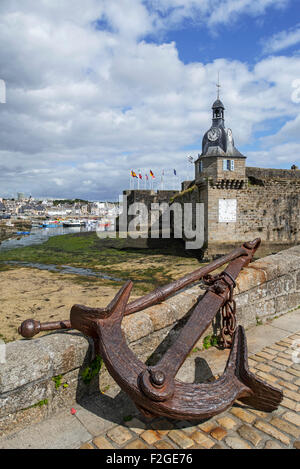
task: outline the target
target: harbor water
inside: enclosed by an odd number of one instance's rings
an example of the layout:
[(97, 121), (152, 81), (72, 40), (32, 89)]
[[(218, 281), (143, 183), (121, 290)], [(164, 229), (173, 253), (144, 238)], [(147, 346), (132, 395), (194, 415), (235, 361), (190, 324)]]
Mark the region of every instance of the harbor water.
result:
[(21, 235), (17, 238), (13, 238), (5, 240), (0, 244), (0, 251), (14, 249), (20, 247), (25, 247), (27, 246), (41, 244), (47, 241), (50, 237), (63, 235), (84, 232), (91, 231), (95, 231), (95, 227), (66, 227), (58, 226), (60, 227), (48, 228), (33, 228), (29, 235)]
[[(0, 251), (9, 250), (17, 248), (26, 247), (32, 245), (37, 245), (43, 243), (49, 239), (50, 237), (84, 232), (95, 231), (97, 226), (93, 226), (77, 227), (71, 227), (39, 228), (33, 228), (29, 235), (20, 236), (18, 240), (17, 238), (8, 239), (2, 242), (0, 246)], [(122, 279), (112, 277), (104, 273), (90, 269), (80, 268), (64, 265), (60, 266), (35, 263), (30, 263), (14, 261), (9, 261), (4, 264), (13, 265), (35, 268), (41, 270), (46, 270), (52, 272), (58, 272), (62, 274), (70, 274), (88, 277), (96, 277), (117, 282), (122, 282)]]

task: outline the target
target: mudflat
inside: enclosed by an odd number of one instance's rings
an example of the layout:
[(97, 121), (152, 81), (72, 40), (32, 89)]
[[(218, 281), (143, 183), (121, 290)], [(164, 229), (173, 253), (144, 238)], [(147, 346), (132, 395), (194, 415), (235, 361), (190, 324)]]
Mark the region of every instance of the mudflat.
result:
[(4, 339), (6, 342), (20, 339), (17, 329), (23, 320), (31, 318), (44, 322), (68, 319), (71, 307), (75, 304), (84, 304), (94, 307), (101, 307), (106, 305), (118, 290), (118, 286), (114, 285), (105, 285), (105, 282), (88, 282), (85, 284), (78, 284), (72, 275), (65, 275), (28, 268), (18, 268), (0, 273), (1, 294), (0, 313), (1, 320), (0, 331), (0, 338)]
[[(201, 265), (197, 259), (187, 256), (181, 252), (159, 252), (151, 250), (125, 251), (100, 246), (94, 234), (80, 238), (68, 235), (54, 238), (41, 245), (18, 249), (10, 251), (0, 252), (0, 295), (1, 299), (0, 308), (0, 338), (7, 342), (20, 339), (17, 330), (18, 326), (26, 319), (32, 318), (43, 322), (69, 319), (70, 309), (75, 304), (81, 304), (93, 307), (102, 307), (108, 304), (127, 279), (132, 279), (134, 283), (131, 299), (144, 295), (158, 286), (168, 283), (196, 269)], [(66, 265), (91, 269), (95, 272), (102, 272), (120, 280), (119, 282), (96, 277), (86, 277), (82, 275), (70, 275), (17, 265), (7, 266), (6, 261), (51, 264), (58, 266)]]

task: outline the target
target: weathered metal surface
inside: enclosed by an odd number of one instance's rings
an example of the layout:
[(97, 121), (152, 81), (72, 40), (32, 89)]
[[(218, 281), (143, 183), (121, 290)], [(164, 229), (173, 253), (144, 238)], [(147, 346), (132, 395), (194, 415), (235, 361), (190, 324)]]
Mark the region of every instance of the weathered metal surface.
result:
[[(215, 289), (215, 284), (221, 280), (227, 284), (229, 288), (228, 296), (225, 302), (220, 309), (221, 313), (221, 321), (222, 325), (221, 330), (221, 341), (224, 348), (231, 348), (233, 336), (236, 329), (236, 303), (233, 297), (233, 291), (236, 285), (235, 279), (225, 269), (220, 275), (213, 276), (207, 275), (204, 279), (205, 284), (209, 286), (210, 291)], [(227, 280), (231, 280), (230, 282)]]
[[(110, 373), (119, 385), (133, 400), (139, 409), (147, 416), (165, 416), (169, 418), (191, 420), (211, 417), (227, 409), (237, 398), (260, 410), (267, 411), (275, 410), (283, 398), (282, 392), (262, 381), (249, 371), (247, 360), (247, 347), (244, 329), (240, 326), (235, 330), (233, 298), (232, 297), (235, 280), (242, 268), (248, 265), (260, 243), (260, 239), (247, 243), (226, 258), (232, 259), (222, 274), (215, 277), (205, 277), (210, 285), (202, 299), (198, 301), (193, 312), (175, 342), (155, 366), (148, 367), (137, 358), (127, 345), (121, 326), (122, 320), (126, 312), (144, 309), (150, 302), (154, 301), (154, 296), (148, 296), (131, 303), (131, 311), (128, 302), (133, 283), (129, 280), (122, 288), (107, 308), (99, 309), (76, 305), (71, 309), (70, 326), (95, 339), (96, 353), (101, 355)], [(195, 384), (188, 384), (180, 382), (175, 379), (177, 372), (196, 343), (208, 327), (216, 314), (221, 309), (225, 309), (223, 328), (224, 345), (228, 345), (229, 337), (234, 337), (229, 358), (223, 376), (213, 383)], [(185, 286), (185, 282), (190, 281), (193, 274), (162, 289), (164, 295), (169, 295), (179, 284)], [(205, 275), (216, 268), (206, 270)], [(228, 315), (227, 305), (229, 305), (230, 313)], [(200, 269), (197, 272), (198, 279)], [(160, 302), (163, 296), (159, 296)]]
[(70, 329), (70, 321), (62, 321), (42, 323), (33, 319), (29, 319), (24, 321), (18, 329), (19, 334), (26, 338), (31, 338), (40, 333), (40, 332), (57, 330)]

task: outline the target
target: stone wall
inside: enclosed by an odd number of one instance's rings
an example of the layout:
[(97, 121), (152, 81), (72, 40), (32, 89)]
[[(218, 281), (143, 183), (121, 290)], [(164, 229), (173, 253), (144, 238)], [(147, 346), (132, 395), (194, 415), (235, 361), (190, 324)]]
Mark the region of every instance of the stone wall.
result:
[[(218, 168), (217, 177), (219, 178), (228, 179), (226, 178), (235, 179), (239, 179), (237, 180), (245, 179), (245, 170), (246, 158), (241, 158), (227, 157), (229, 158), (219, 159), (217, 160)], [(223, 161), (228, 159), (234, 161), (234, 171), (224, 171), (223, 166)]]
[(280, 180), (285, 179), (290, 181), (300, 179), (300, 170), (275, 169), (271, 168), (246, 167), (246, 176), (249, 178), (254, 178), (258, 180), (265, 180), (276, 179)]
[[(214, 157), (208, 157), (208, 156), (204, 158), (199, 158), (197, 165), (196, 176), (202, 177), (205, 173), (205, 176), (210, 177), (216, 177), (216, 176), (218, 172), (218, 162), (216, 158)], [(202, 172), (200, 172), (199, 168), (200, 160), (202, 163)]]
[[(179, 193), (173, 198), (176, 202), (193, 204), (193, 218), (195, 223), (195, 207), (197, 203), (204, 203), (205, 215), (204, 223), (205, 243), (203, 250), (205, 258), (212, 258), (226, 253), (236, 244), (259, 237), (271, 253), (299, 243), (300, 237), (299, 233), (300, 227), (299, 223), (300, 217), (300, 170), (284, 170), (253, 168), (246, 168), (247, 180), (233, 179), (199, 178), (193, 182), (193, 186)], [(222, 222), (219, 218), (219, 203), (221, 199), (227, 200), (232, 199), (236, 200), (236, 221)], [(217, 159), (205, 157), (205, 162), (208, 166), (207, 171), (209, 171), (210, 163), (214, 172)], [(222, 159), (217, 161), (221, 165)]]
[[(245, 168), (246, 158), (235, 158), (230, 156), (222, 158), (217, 158), (214, 156), (206, 156), (204, 157), (200, 157), (195, 164), (195, 170), (196, 180), (203, 178), (224, 179), (230, 179), (245, 180)], [(224, 171), (223, 166), (223, 160), (234, 160), (234, 171)], [(202, 164), (202, 172), (200, 172), (200, 161)]]
[[(256, 179), (256, 184), (250, 182), (243, 187), (225, 187), (208, 181), (199, 185), (199, 202), (204, 199), (207, 191), (206, 224), (208, 243), (211, 252), (219, 245), (226, 243), (230, 245), (259, 237), (270, 246), (282, 245), (284, 249), (286, 245), (294, 245), (299, 242), (300, 196), (300, 181), (274, 180), (275, 179), (261, 180)], [(219, 221), (219, 199), (235, 199), (237, 204), (236, 221), (227, 223)]]
[[(164, 240), (171, 235), (172, 228), (171, 220), (166, 228), (167, 234), (163, 235), (161, 216), (165, 213), (167, 220), (170, 215), (169, 210), (169, 206), (173, 197), (177, 195), (179, 191), (171, 190), (127, 190), (122, 193), (127, 199), (123, 198), (124, 216), (121, 214), (117, 221), (117, 229), (120, 233), (125, 231), (127, 235), (126, 247), (131, 247), (148, 248), (153, 249), (158, 248), (162, 249), (168, 247), (168, 243)], [(137, 239), (137, 231), (139, 236)]]
[[(228, 252), (232, 245), (252, 239), (259, 236), (272, 253), (299, 243), (300, 196), (300, 170), (271, 169), (247, 167), (245, 176), (245, 158), (235, 159), (235, 172), (223, 171), (223, 158), (205, 157), (201, 159), (203, 166), (202, 176), (196, 172), (196, 181), (185, 181), (182, 185), (182, 191), (126, 191), (128, 198), (128, 206), (134, 202), (144, 202), (149, 209), (153, 203), (170, 202), (193, 203), (193, 225), (195, 229), (195, 207), (197, 203), (204, 203), (205, 209), (205, 218), (204, 222), (205, 242), (203, 250), (207, 259)], [(236, 199), (236, 222), (223, 222), (219, 220), (219, 199)], [(150, 226), (155, 227), (158, 222), (160, 214), (152, 212), (152, 219), (140, 230), (147, 233)], [(199, 162), (197, 159), (196, 168)]]
[[(63, 408), (70, 408), (84, 396), (116, 389), (116, 385), (103, 365), (99, 374), (88, 383), (85, 379), (93, 354), (92, 342), (75, 331), (54, 333), (31, 340), (21, 340), (6, 345), (6, 364), (0, 364), (0, 435), (8, 434), (56, 413)], [(236, 294), (238, 322), (248, 328), (256, 325), (257, 321), (265, 320), (297, 308), (300, 304), (300, 245), (279, 253), (257, 260), (241, 272), (237, 282)], [(201, 284), (197, 284), (175, 295), (160, 305), (152, 307), (125, 318), (122, 325), (129, 345), (141, 360), (153, 363), (175, 339), (185, 321), (203, 290)], [(218, 333), (218, 320), (203, 336)], [(203, 337), (197, 345), (201, 346)]]
[(148, 221), (146, 225), (141, 226), (141, 231), (147, 231), (160, 215), (157, 211), (157, 217), (155, 217), (155, 210), (151, 211), (151, 204), (160, 204), (164, 203), (169, 204), (172, 197), (178, 193), (178, 191), (172, 190), (156, 190), (158, 191), (150, 190), (128, 190), (123, 192), (123, 196), (127, 196), (127, 202), (128, 224), (137, 217), (138, 213), (130, 214), (130, 207), (131, 205), (140, 203), (146, 206), (149, 214)]

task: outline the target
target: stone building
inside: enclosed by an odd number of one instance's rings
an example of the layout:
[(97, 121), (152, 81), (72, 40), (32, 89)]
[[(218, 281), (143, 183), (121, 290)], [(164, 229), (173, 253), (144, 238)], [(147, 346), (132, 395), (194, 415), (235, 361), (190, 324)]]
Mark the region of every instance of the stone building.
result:
[(234, 246), (255, 238), (260, 237), (265, 248), (265, 253), (261, 248), (260, 252), (265, 254), (278, 251), (292, 245), (298, 244), (300, 224), (300, 171), (294, 164), (291, 170), (246, 167), (246, 157), (238, 151), (235, 145), (232, 130), (225, 127), (225, 107), (218, 97), (212, 107), (212, 124), (209, 130), (203, 135), (202, 151), (195, 163), (195, 180), (182, 183), (182, 192), (166, 191), (124, 191), (128, 198), (128, 203), (143, 201), (150, 209), (151, 203), (168, 202), (172, 207), (172, 202), (187, 203), (193, 203), (193, 218), (195, 218), (196, 203), (204, 203), (204, 245), (201, 254), (210, 258), (230, 251)]
[[(124, 190), (123, 193), (123, 204), (124, 202), (124, 196), (126, 196), (127, 212), (127, 217), (125, 229), (128, 230), (131, 222), (133, 220), (136, 218), (136, 214), (130, 211), (130, 207), (134, 204), (143, 204), (147, 207), (148, 215), (146, 220), (146, 224), (140, 226), (140, 231), (148, 234), (150, 225), (158, 222), (161, 212), (153, 210), (153, 204), (157, 204), (162, 207), (163, 205), (168, 207), (173, 197), (177, 195), (179, 191), (171, 190)], [(158, 229), (159, 231), (159, 224)]]
[(209, 257), (226, 252), (244, 241), (260, 237), (269, 252), (276, 251), (290, 245), (298, 244), (300, 223), (300, 172), (294, 165), (292, 170), (268, 169), (246, 167), (246, 157), (239, 152), (235, 146), (232, 131), (225, 127), (224, 113), (225, 109), (223, 104), (218, 98), (213, 105), (212, 125), (203, 138), (202, 151), (195, 163), (195, 180), (185, 184), (181, 193), (177, 194), (176, 200), (181, 202), (204, 203), (205, 211), (205, 250)]

